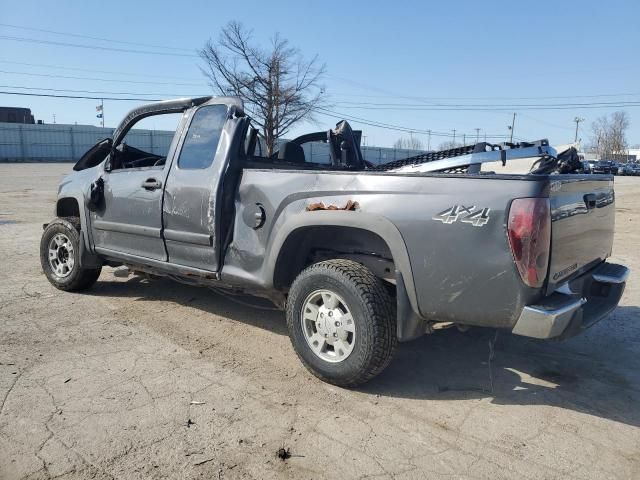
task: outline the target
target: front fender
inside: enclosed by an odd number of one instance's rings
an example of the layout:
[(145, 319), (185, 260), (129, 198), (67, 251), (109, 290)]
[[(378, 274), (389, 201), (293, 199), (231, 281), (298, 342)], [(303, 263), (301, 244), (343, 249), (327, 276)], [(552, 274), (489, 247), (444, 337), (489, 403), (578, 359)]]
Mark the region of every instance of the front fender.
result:
[(102, 173), (100, 166), (95, 167), (72, 173), (65, 177), (59, 186), (56, 203), (54, 210), (54, 216), (58, 216), (58, 203), (63, 199), (70, 198), (75, 200), (78, 207), (81, 230), (81, 237), (84, 243), (85, 250), (94, 254), (94, 243), (91, 234), (89, 211), (87, 206), (89, 192), (91, 183), (97, 179)]

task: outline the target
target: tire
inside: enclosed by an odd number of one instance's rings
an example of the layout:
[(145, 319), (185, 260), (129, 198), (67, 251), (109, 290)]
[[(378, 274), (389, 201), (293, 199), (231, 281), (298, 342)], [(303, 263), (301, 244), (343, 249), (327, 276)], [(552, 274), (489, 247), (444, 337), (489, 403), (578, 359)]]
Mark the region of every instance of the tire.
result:
[[(304, 365), (312, 374), (324, 381), (339, 386), (350, 387), (365, 383), (383, 371), (390, 362), (397, 346), (395, 302), (381, 280), (373, 275), (371, 271), (359, 263), (349, 260), (335, 259), (314, 264), (304, 270), (294, 281), (289, 292), (286, 314), (290, 339), (297, 354)], [(332, 314), (341, 321), (323, 323)], [(316, 340), (324, 337), (324, 343), (319, 346)], [(328, 312), (322, 320), (321, 311)], [(334, 294), (333, 302), (329, 294)], [(329, 340), (337, 343), (329, 345)], [(336, 330), (331, 327), (335, 322)], [(352, 327), (349, 319), (353, 321)]]
[[(101, 267), (88, 269), (80, 267), (80, 220), (71, 216), (70, 218), (58, 218), (48, 224), (43, 233), (40, 244), (40, 259), (42, 268), (49, 282), (58, 289), (65, 291), (80, 291), (91, 287), (97, 280), (101, 271)], [(50, 250), (56, 250), (58, 254), (55, 259), (50, 260)]]

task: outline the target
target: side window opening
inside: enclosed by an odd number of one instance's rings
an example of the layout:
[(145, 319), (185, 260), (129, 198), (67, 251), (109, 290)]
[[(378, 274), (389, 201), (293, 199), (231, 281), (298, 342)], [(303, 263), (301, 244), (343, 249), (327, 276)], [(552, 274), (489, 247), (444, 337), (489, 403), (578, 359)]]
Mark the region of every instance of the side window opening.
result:
[(332, 162), (329, 143), (325, 140), (316, 140), (312, 141), (306, 142), (301, 145), (304, 151), (306, 162), (309, 163), (327, 165), (332, 165)]
[(337, 124), (335, 129), (306, 134), (291, 140), (280, 140), (275, 152), (268, 157), (260, 149), (258, 143), (259, 138), (257, 129), (252, 127), (248, 129), (245, 147), (247, 165), (260, 168), (264, 165), (273, 168), (287, 168), (323, 170), (356, 170), (365, 168), (367, 163), (363, 161), (360, 148), (361, 131), (353, 131), (345, 120)]
[(143, 118), (134, 124), (116, 148), (118, 154), (113, 166), (114, 170), (121, 169), (151, 167), (163, 167), (166, 162), (167, 155), (183, 113), (165, 113)]
[(211, 105), (199, 108), (194, 114), (190, 124), (178, 159), (178, 167), (182, 169), (203, 169), (209, 167), (213, 162), (222, 131), (227, 118), (227, 105)]
[(317, 132), (299, 137), (294, 140), (286, 142), (281, 142), (277, 154), (277, 159), (284, 162), (307, 166), (313, 168), (333, 168), (332, 154), (331, 150), (332, 146), (328, 138), (327, 132)]

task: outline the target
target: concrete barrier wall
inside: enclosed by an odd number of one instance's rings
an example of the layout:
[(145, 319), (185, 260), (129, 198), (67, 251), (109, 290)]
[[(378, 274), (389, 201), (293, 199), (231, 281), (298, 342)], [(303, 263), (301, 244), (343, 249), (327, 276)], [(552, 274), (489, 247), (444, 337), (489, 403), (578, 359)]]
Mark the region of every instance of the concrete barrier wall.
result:
[[(4, 123), (0, 123), (0, 162), (75, 162), (90, 148), (101, 140), (112, 136), (114, 129), (83, 125), (49, 124), (44, 125)], [(127, 141), (130, 146), (160, 155), (166, 155), (175, 132), (169, 131), (132, 129), (128, 134)], [(366, 146), (361, 148), (364, 159), (374, 164), (379, 164), (404, 158), (421, 153), (420, 151), (379, 147)], [(305, 145), (305, 157), (319, 163), (327, 163), (329, 152), (327, 144), (314, 143)]]
[[(90, 148), (101, 140), (112, 136), (114, 129), (97, 127), (85, 125), (70, 125), (58, 124), (48, 125), (26, 124), (0, 123), (0, 161), (19, 162), (39, 161), (60, 162), (75, 162)], [(128, 136), (128, 142), (131, 146), (161, 155), (167, 152), (174, 132), (145, 130), (132, 130)]]

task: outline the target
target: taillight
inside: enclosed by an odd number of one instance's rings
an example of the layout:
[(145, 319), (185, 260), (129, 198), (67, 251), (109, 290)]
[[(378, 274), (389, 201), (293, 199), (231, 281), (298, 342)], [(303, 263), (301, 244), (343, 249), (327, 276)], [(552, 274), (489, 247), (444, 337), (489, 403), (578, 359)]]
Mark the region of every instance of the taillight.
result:
[(526, 285), (537, 288), (542, 286), (547, 274), (550, 250), (551, 226), (549, 198), (520, 198), (513, 200), (509, 211), (508, 226), (508, 238), (514, 260), (522, 279)]

